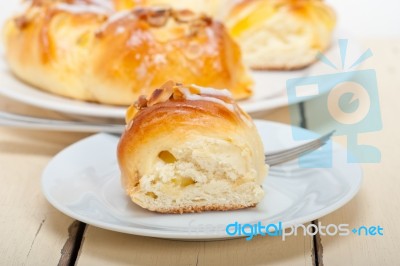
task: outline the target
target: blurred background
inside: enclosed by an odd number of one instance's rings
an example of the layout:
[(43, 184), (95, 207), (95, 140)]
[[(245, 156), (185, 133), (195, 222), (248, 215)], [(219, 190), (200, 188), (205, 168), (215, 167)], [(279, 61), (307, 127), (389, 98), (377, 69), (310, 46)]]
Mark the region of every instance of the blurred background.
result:
[(354, 0), (350, 1), (344, 0), (327, 0), (326, 2), (330, 4), (336, 11), (338, 16), (338, 28), (350, 31), (354, 36), (361, 37), (400, 37), (400, 18), (399, 14), (400, 6), (400, 1), (394, 0), (372, 1)]
[[(400, 7), (400, 1), (396, 0), (383, 0), (379, 1), (367, 0), (354, 0), (350, 1), (346, 0), (326, 0), (336, 11), (338, 18), (338, 24), (337, 29), (344, 29), (349, 32), (355, 37), (365, 38), (372, 37), (400, 37), (400, 17), (399, 13)], [(0, 23), (2, 24), (9, 14), (19, 6), (20, 0), (10, 0), (6, 1), (2, 1), (0, 12)]]

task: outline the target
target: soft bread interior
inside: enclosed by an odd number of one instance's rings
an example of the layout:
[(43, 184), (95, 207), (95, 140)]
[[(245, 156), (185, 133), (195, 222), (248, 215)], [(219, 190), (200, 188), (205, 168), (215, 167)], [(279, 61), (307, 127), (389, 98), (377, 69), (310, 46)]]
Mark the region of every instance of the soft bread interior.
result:
[(231, 15), (227, 20), (227, 24), (231, 34), (239, 42), (243, 52), (245, 63), (254, 69), (295, 69), (304, 67), (315, 61), (317, 53), (326, 50), (330, 45), (332, 33), (335, 23), (335, 17), (331, 10), (326, 6), (318, 1), (307, 1), (296, 4), (289, 2), (280, 6), (268, 1), (254, 1), (242, 8), (239, 13)]
[(264, 193), (258, 171), (257, 166), (254, 162), (251, 148), (244, 146), (239, 146), (227, 140), (202, 137), (191, 141), (185, 142), (179, 146), (161, 150), (154, 156), (151, 167), (145, 167), (149, 170), (142, 174), (137, 185), (129, 193), (133, 201), (139, 205), (150, 210), (161, 212), (195, 212), (209, 210), (222, 210), (243, 208), (253, 206), (263, 199)]

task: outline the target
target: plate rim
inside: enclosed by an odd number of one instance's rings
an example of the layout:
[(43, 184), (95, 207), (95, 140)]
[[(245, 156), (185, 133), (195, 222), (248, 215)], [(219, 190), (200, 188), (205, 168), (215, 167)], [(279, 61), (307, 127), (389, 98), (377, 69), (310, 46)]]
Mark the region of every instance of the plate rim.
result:
[[(97, 133), (76, 142), (68, 146), (56, 154), (48, 163), (42, 173), (41, 180), (41, 189), (44, 196), (49, 203), (56, 209), (62, 213), (77, 220), (96, 227), (112, 231), (134, 235), (164, 239), (170, 239), (191, 241), (220, 240), (226, 240), (247, 237), (245, 236), (222, 236), (214, 233), (202, 234), (191, 234), (186, 232), (172, 231), (163, 231), (155, 229), (140, 228), (130, 227), (128, 230), (123, 227), (114, 225), (104, 222), (87, 219), (65, 208), (48, 194), (48, 192), (45, 188), (45, 180), (46, 174), (50, 165), (67, 151), (72, 149), (84, 142), (105, 136), (114, 138), (118, 138), (118, 137), (105, 133)], [(348, 193), (333, 204), (327, 206), (317, 212), (288, 221), (284, 222), (282, 220), (282, 228), (286, 228), (293, 225), (299, 224), (303, 224), (322, 217), (337, 210), (352, 200), (359, 191), (363, 181), (363, 171), (360, 164), (353, 164), (359, 173), (357, 176), (356, 185), (352, 186)], [(269, 124), (279, 126), (290, 127), (291, 125), (265, 120), (254, 119), (256, 124)], [(337, 143), (333, 143), (333, 145), (343, 150), (345, 148), (341, 145)], [(312, 131), (298, 127), (295, 128), (306, 131), (310, 133), (318, 134)]]
[[(12, 78), (27, 87), (27, 89), (40, 96), (38, 97), (26, 97), (23, 93), (14, 90), (5, 85), (0, 82), (0, 95), (2, 95), (13, 100), (36, 107), (57, 112), (76, 115), (103, 118), (124, 119), (126, 110), (129, 106), (116, 106), (98, 103), (77, 100), (65, 97), (48, 92), (35, 87), (17, 77), (6, 66), (6, 68)], [(289, 101), (286, 95), (286, 89), (282, 89), (283, 95), (275, 96), (271, 98), (261, 99), (254, 102), (245, 102), (237, 101), (238, 105), (245, 111), (250, 114), (253, 114), (258, 112), (269, 111), (281, 107), (289, 105)], [(299, 97), (298, 101), (291, 102), (290, 104), (294, 104), (302, 101)], [(0, 59), (1, 60), (0, 64), (5, 64), (4, 59)], [(57, 100), (56, 104), (51, 100)], [(45, 98), (50, 97), (50, 100)]]

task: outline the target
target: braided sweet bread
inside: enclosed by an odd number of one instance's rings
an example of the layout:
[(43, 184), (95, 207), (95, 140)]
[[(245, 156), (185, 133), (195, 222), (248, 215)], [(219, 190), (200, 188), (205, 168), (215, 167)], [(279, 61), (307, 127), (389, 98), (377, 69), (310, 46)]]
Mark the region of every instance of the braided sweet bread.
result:
[(192, 8), (206, 13), (224, 22), (230, 34), (239, 44), (242, 50), (244, 62), (253, 69), (280, 70), (296, 69), (306, 67), (315, 61), (317, 53), (324, 51), (330, 46), (333, 31), (336, 21), (335, 13), (324, 1), (318, 0), (228, 0), (215, 1), (197, 0), (192, 1), (180, 0), (113, 0), (116, 7), (122, 9), (134, 6), (150, 6), (161, 3), (174, 7)]
[(141, 8), (116, 12), (111, 2), (90, 0), (35, 0), (30, 2), (29, 6), (23, 14), (7, 21), (4, 29), (6, 57), (13, 73), (22, 80), (44, 90), (60, 95), (76, 99), (116, 105), (128, 105), (140, 95), (148, 95), (167, 80), (172, 79), (221, 89), (226, 88), (230, 90), (236, 100), (251, 96), (252, 81), (241, 61), (241, 53), (237, 44), (232, 40), (222, 24), (204, 15), (198, 15), (190, 11), (165, 8)]

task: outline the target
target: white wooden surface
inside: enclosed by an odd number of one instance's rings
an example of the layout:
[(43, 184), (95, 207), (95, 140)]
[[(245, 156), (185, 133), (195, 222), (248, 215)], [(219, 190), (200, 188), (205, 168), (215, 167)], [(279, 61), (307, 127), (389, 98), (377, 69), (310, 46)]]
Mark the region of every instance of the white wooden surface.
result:
[[(377, 147), (381, 151), (382, 161), (378, 164), (363, 164), (364, 180), (360, 193), (347, 205), (335, 212), (320, 219), (323, 224), (336, 223), (348, 223), (351, 228), (361, 226), (375, 226), (379, 225), (384, 228), (384, 236), (359, 236), (351, 235), (346, 237), (334, 236), (321, 236), (321, 243), (323, 250), (323, 265), (400, 265), (400, 228), (398, 223), (400, 216), (400, 114), (400, 69), (399, 65), (400, 55), (400, 40), (390, 40), (385, 41), (368, 41), (364, 43), (365, 48), (371, 48), (375, 56), (367, 61), (363, 68), (371, 68), (377, 70), (378, 84), (383, 125), (383, 130), (359, 135), (359, 142)], [(306, 104), (308, 126), (313, 130), (324, 132), (334, 126), (323, 122), (323, 117), (316, 117), (321, 104), (319, 98)], [(338, 137), (334, 139), (346, 145), (346, 137)]]
[[(58, 152), (68, 145), (85, 136), (84, 134), (69, 134), (49, 132), (39, 132), (27, 130), (0, 128), (0, 240), (0, 265), (57, 265), (61, 259), (69, 258), (68, 253), (72, 251), (72, 247), (74, 235), (74, 220), (57, 211), (46, 201), (41, 192), (40, 183), (41, 174), (48, 161)], [(20, 104), (16, 102), (0, 97), (0, 110), (4, 110), (25, 113), (35, 115), (42, 115), (46, 114), (50, 117), (61, 118), (58, 115)], [(71, 237), (68, 230), (72, 231)]]
[(243, 239), (208, 242), (188, 242), (164, 240), (134, 236), (112, 232), (92, 227), (89, 227), (85, 236), (84, 244), (78, 261), (78, 265), (94, 265), (98, 266), (105, 265), (312, 265), (312, 259), (311, 255), (312, 245), (312, 241), (311, 237), (291, 237), (284, 242), (275, 237), (258, 237), (249, 242)]

